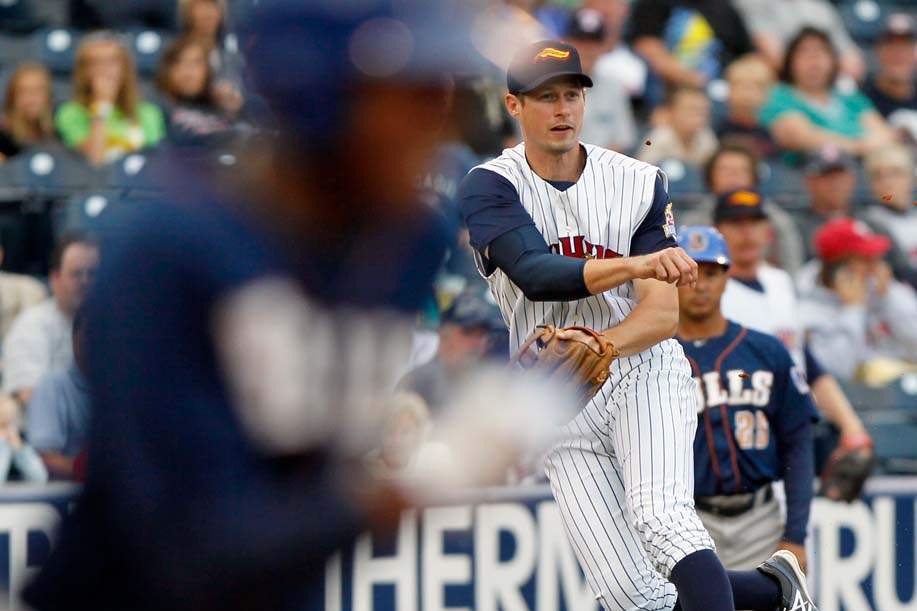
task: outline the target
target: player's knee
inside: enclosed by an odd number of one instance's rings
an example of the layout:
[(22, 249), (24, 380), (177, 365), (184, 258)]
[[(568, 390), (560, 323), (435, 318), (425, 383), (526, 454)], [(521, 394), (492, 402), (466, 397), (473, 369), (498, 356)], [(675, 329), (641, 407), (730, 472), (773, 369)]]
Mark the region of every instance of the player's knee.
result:
[(667, 576), (676, 563), (687, 555), (701, 549), (714, 549), (714, 543), (694, 511), (684, 511), (678, 508), (670, 508), (663, 510), (649, 506), (637, 506), (632, 507), (633, 525), (650, 560), (656, 569)]

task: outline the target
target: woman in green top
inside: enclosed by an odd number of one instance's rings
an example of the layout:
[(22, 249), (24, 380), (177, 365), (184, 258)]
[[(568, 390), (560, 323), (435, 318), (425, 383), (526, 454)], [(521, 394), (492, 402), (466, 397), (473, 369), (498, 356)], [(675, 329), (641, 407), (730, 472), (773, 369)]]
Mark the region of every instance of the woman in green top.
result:
[(91, 163), (96, 165), (113, 161), (132, 151), (156, 144), (166, 135), (163, 114), (157, 106), (139, 100), (136, 75), (133, 60), (128, 50), (116, 36), (108, 33), (97, 33), (87, 37), (77, 52), (74, 76), (74, 99), (62, 105), (56, 114), (55, 123), (58, 131), (66, 144), (81, 151)]
[(788, 46), (780, 76), (782, 82), (772, 89), (769, 100), (761, 110), (761, 123), (770, 130), (773, 138), (781, 147), (790, 151), (804, 152), (818, 150), (826, 146), (832, 146), (854, 155), (863, 155), (895, 140), (895, 135), (867, 98), (858, 92), (844, 93), (833, 87), (838, 73), (839, 56), (827, 34), (815, 28), (805, 26), (794, 38)]

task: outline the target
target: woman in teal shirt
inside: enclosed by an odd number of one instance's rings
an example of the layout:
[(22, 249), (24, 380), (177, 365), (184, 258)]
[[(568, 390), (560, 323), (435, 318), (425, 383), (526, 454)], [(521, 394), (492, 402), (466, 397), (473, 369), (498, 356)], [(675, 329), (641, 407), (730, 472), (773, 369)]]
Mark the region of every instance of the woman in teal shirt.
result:
[(761, 124), (769, 129), (775, 141), (784, 149), (795, 152), (788, 155), (788, 161), (794, 161), (802, 153), (832, 146), (854, 155), (863, 155), (896, 139), (894, 133), (866, 97), (858, 92), (844, 93), (834, 87), (839, 61), (838, 54), (826, 32), (807, 26), (801, 30), (788, 46), (780, 76), (782, 82), (773, 88), (769, 100), (761, 110)]

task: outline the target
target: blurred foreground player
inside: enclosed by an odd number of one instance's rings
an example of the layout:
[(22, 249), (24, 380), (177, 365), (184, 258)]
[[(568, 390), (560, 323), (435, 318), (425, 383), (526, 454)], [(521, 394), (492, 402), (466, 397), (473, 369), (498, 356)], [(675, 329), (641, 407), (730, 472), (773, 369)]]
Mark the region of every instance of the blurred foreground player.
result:
[[(814, 479), (812, 422), (817, 416), (802, 370), (796, 366), (786, 348), (776, 337), (749, 329), (724, 317), (719, 304), (729, 279), (730, 259), (725, 240), (714, 228), (694, 226), (680, 229), (679, 244), (700, 264), (697, 285), (679, 287), (680, 319), (677, 337), (685, 351), (698, 386), (699, 420), (694, 443), (695, 481), (695, 505), (704, 524), (716, 542), (717, 553), (728, 568), (750, 569), (767, 560), (778, 549), (790, 551), (805, 568), (805, 539)], [(786, 491), (787, 511), (785, 522), (771, 484), (782, 479)]]
[(88, 379), (98, 391), (93, 404), (87, 484), (75, 513), (64, 525), (56, 551), (24, 596), (34, 609), (272, 609), (319, 609), (325, 558), (370, 525), (392, 523), (403, 505), (395, 491), (366, 481), (359, 458), (381, 429), (376, 404), (409, 354), (412, 316), (429, 292), (445, 243), (431, 211), (414, 200), (412, 186), (434, 150), (442, 111), (440, 62), (457, 58), (449, 44), (456, 25), (431, 31), (449, 17), (440, 2), (267, 1), (254, 8), (240, 37), (255, 84), (276, 115), (278, 135), (264, 163), (241, 163), (238, 184), (205, 186), (193, 175), (177, 169), (167, 201), (139, 210), (107, 245), (107, 262), (89, 306)]

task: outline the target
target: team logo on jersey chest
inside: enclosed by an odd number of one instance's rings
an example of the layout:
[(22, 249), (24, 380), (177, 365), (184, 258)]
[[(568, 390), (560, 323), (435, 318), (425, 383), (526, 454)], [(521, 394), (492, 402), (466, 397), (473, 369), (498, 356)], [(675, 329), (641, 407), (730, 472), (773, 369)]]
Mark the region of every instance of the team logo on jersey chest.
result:
[(607, 247), (590, 243), (583, 235), (578, 236), (569, 236), (559, 238), (558, 243), (552, 244), (550, 246), (551, 251), (556, 254), (561, 254), (569, 257), (591, 259), (591, 258), (606, 259), (623, 256)]
[[(725, 386), (719, 371), (706, 372), (700, 378), (695, 377), (698, 399), (699, 411), (708, 408), (723, 405), (735, 406), (742, 405), (761, 407), (767, 406), (770, 402), (774, 376), (773, 372), (766, 370), (757, 370), (750, 374), (740, 369), (732, 369), (725, 372)], [(746, 386), (745, 380), (750, 378), (750, 384)]]

